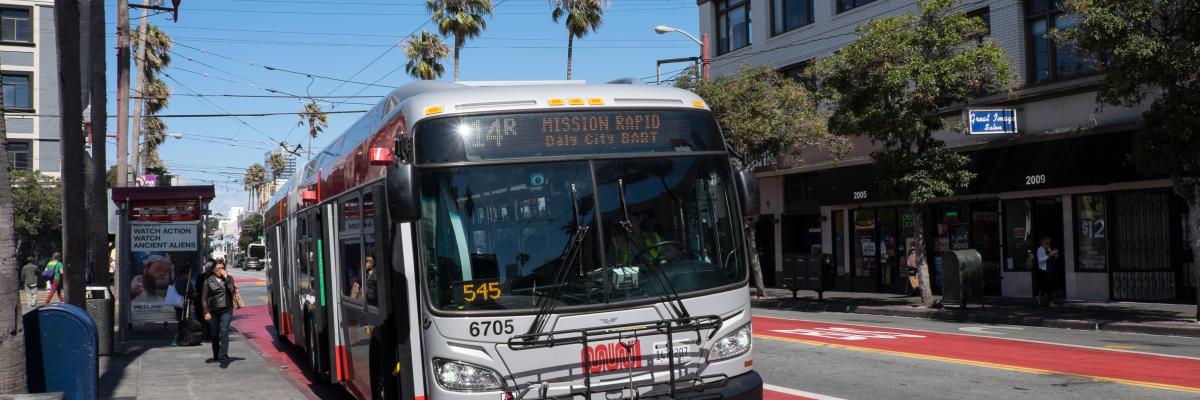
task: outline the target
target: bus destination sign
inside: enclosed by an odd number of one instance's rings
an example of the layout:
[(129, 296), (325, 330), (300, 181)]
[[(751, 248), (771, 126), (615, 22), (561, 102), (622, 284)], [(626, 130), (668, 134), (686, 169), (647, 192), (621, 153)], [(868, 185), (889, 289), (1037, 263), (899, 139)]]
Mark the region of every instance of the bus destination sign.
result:
[(629, 111), (598, 111), (513, 114), (489, 116), (469, 116), (432, 120), (420, 126), (417, 131), (419, 158), (427, 162), (473, 161), (487, 159), (637, 152), (667, 152), (721, 150), (715, 126), (707, 114), (691, 111), (659, 110), (633, 110)]

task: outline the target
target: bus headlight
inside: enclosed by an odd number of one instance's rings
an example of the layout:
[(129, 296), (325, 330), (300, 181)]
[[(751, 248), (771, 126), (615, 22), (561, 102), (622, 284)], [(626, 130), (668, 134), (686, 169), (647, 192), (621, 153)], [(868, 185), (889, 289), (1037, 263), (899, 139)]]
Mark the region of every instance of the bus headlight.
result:
[(434, 365), (437, 382), (446, 389), (457, 391), (473, 391), (500, 390), (503, 386), (503, 381), (499, 373), (489, 368), (463, 362), (443, 359), (434, 359)]
[(747, 324), (716, 341), (711, 350), (708, 358), (709, 362), (717, 361), (735, 357), (744, 354), (750, 350), (752, 341), (752, 331), (751, 324)]

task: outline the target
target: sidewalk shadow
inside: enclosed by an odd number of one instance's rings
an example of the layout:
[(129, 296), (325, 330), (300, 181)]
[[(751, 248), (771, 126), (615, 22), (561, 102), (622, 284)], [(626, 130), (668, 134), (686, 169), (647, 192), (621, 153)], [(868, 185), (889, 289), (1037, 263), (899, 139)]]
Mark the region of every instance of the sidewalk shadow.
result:
[[(269, 324), (249, 332), (240, 332), (248, 339), (255, 339), (265, 334), (269, 338), (274, 351), (286, 355), (291, 364), (298, 368), (306, 382), (293, 382), (305, 387), (318, 398), (324, 400), (350, 400), (355, 399), (338, 384), (320, 382), (316, 374), (308, 365), (308, 356), (302, 348), (280, 340), (276, 335), (275, 328)], [(292, 366), (282, 366), (286, 368), (292, 368)]]

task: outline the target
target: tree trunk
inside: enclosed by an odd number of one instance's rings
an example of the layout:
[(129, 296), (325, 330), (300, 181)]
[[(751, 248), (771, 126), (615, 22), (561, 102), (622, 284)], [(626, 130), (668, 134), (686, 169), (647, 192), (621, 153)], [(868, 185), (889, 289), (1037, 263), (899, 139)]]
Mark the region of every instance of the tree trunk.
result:
[(572, 64), (573, 42), (573, 34), (568, 31), (568, 45), (567, 52), (566, 75), (566, 79), (571, 81), (572, 71)]
[(84, 135), (82, 131), (80, 30), (80, 14), (77, 0), (57, 0), (54, 5), (58, 67), (61, 149), (61, 170), (63, 190), (62, 210), (62, 238), (64, 271), (63, 278), (65, 298), (69, 304), (85, 308), (84, 291), (84, 269), (87, 263), (87, 216), (84, 205), (86, 179), (84, 173)]
[(765, 297), (765, 289), (760, 260), (757, 253), (756, 234), (756, 228), (753, 223), (753, 219), (747, 219), (744, 225), (746, 233), (747, 250), (756, 290), (758, 299)]
[(17, 255), (14, 248), (8, 245), (15, 242), (13, 197), (8, 167), (10, 161), (7, 152), (7, 132), (3, 104), (3, 93), (0, 91), (0, 282), (5, 283), (0, 285), (0, 354), (5, 354), (0, 359), (0, 394), (25, 393), (27, 389), (24, 336), (19, 291), (21, 286), (14, 283), (19, 282)]
[[(147, 9), (143, 8), (138, 30), (138, 38), (142, 41), (138, 45), (138, 51), (135, 57), (137, 67), (134, 75), (137, 79), (135, 92), (132, 97), (136, 97), (131, 120), (132, 149), (130, 155), (130, 168), (133, 181), (136, 182), (142, 171), (140, 165), (142, 161), (141, 152), (141, 131), (143, 111), (145, 100), (147, 83), (146, 62), (145, 62), (147, 47), (146, 37), (147, 33)], [(149, 0), (143, 0), (143, 5), (149, 5)]]
[(455, 82), (459, 81), (460, 65), (460, 51), (463, 45), (463, 41), (460, 34), (455, 34), (454, 56), (454, 80)]
[(913, 246), (916, 251), (918, 274), (921, 298), (921, 303), (923, 307), (932, 307), (934, 304), (929, 268), (927, 263), (923, 216), (924, 206), (911, 206), (910, 211), (913, 221), (914, 239)]
[(91, 33), (89, 37), (89, 68), (92, 139), (92, 163), (93, 169), (91, 195), (90, 223), (92, 230), (91, 246), (93, 250), (92, 259), (93, 266), (92, 277), (98, 285), (111, 285), (108, 269), (108, 232), (107, 228), (108, 202), (105, 189), (106, 171), (106, 136), (107, 128), (105, 36), (101, 33), (105, 31), (104, 12), (104, 0), (90, 0), (90, 8), (89, 25)]

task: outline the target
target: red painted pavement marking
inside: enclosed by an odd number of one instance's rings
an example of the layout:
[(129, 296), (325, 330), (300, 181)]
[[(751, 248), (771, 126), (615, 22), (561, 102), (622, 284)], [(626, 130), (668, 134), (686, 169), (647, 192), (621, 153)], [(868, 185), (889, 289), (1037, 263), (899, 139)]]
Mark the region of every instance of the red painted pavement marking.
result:
[(998, 367), (1011, 367), (1015, 369), (1037, 370), (1115, 380), (1133, 384), (1169, 385), (1181, 390), (1200, 390), (1200, 361), (1143, 354), (1138, 354), (982, 337), (903, 329), (794, 320), (755, 316), (753, 330), (756, 335), (824, 343), (865, 349), (904, 353), (979, 363), (994, 364)]
[(310, 400), (316, 400), (330, 397), (336, 393), (325, 393), (332, 390), (329, 385), (317, 386), (307, 366), (307, 361), (301, 349), (295, 346), (275, 340), (272, 334), (274, 329), (272, 323), (268, 304), (244, 307), (234, 312), (234, 319), (232, 324), (267, 361), (268, 365), (277, 368), (281, 367), (286, 368), (282, 373), (296, 388)]
[(807, 397), (797, 396), (785, 393), (768, 390), (764, 388), (762, 400), (813, 400)]

